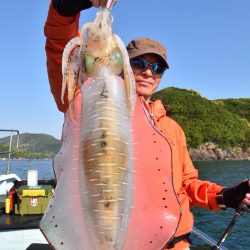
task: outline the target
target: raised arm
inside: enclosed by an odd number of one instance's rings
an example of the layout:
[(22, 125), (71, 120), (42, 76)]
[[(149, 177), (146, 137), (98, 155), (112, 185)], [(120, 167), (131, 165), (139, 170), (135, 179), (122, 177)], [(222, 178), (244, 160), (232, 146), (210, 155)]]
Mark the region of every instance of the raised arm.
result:
[[(68, 108), (68, 101), (66, 97), (63, 104), (61, 100), (62, 76), (62, 56), (64, 48), (68, 41), (75, 37), (79, 35), (79, 25), (80, 11), (89, 8), (93, 6), (97, 7), (101, 6), (104, 7), (107, 1), (105, 0), (52, 0), (49, 7), (47, 19), (45, 23), (44, 29), (44, 33), (46, 38), (46, 43), (45, 47), (47, 60), (47, 67), (48, 77), (50, 85), (51, 91), (53, 95), (58, 108), (61, 112), (65, 112)], [(64, 95), (67, 96), (67, 93)]]

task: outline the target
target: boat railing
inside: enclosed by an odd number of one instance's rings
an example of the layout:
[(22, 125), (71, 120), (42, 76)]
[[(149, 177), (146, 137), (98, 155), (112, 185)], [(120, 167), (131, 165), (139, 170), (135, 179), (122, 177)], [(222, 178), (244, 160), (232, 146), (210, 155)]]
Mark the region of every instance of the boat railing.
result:
[[(9, 174), (10, 172), (10, 160), (14, 153), (14, 149), (18, 149), (19, 145), (19, 136), (20, 134), (18, 130), (6, 129), (0, 129), (0, 134), (1, 132), (9, 135), (9, 140), (8, 147), (9, 145), (8, 151), (0, 151), (0, 156), (3, 155), (8, 155), (7, 160), (6, 174)], [(16, 135), (15, 145), (14, 146), (13, 136)], [(2, 136), (1, 137), (2, 139)]]

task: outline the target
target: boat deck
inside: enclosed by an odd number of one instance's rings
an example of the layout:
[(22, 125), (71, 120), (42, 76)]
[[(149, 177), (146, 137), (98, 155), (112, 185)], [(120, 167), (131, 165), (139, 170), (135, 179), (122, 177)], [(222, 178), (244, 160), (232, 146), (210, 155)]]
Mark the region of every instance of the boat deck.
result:
[(3, 214), (1, 215), (0, 216), (0, 233), (1, 231), (10, 230), (31, 229), (37, 229), (40, 221), (42, 217), (42, 215), (24, 215), (24, 216), (12, 214)]
[(44, 237), (38, 228), (39, 223), (43, 215), (23, 215), (25, 216), (10, 214), (0, 214), (0, 237), (1, 247), (6, 250), (51, 250), (49, 245)]
[[(30, 214), (20, 215), (13, 212), (9, 214), (5, 214), (5, 201), (6, 195), (0, 195), (0, 239), (1, 245), (0, 249), (9, 250), (52, 250), (45, 238), (41, 232), (38, 227), (43, 215), (44, 214)], [(51, 184), (55, 186), (54, 180), (39, 180), (39, 185), (42, 184), (44, 185)], [(17, 188), (22, 185), (26, 185), (27, 181), (25, 179), (24, 181), (16, 183), (15, 187)]]

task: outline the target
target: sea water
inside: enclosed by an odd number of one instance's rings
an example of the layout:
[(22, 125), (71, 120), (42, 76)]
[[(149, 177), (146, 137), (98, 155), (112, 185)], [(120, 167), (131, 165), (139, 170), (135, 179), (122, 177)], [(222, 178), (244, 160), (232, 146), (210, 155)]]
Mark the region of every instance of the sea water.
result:
[[(199, 170), (199, 179), (204, 180), (208, 180), (224, 186), (232, 186), (247, 178), (250, 178), (250, 161), (207, 161), (205, 162), (194, 162), (195, 167)], [(228, 209), (224, 211), (216, 212), (194, 207), (192, 210), (195, 220), (195, 226), (211, 237), (217, 242), (235, 214), (233, 209)], [(239, 218), (235, 225), (223, 244), (226, 247), (231, 250), (246, 250), (250, 249), (250, 229), (249, 224), (250, 218), (250, 214), (242, 214)], [(53, 179), (54, 175), (52, 165), (52, 160), (10, 160), (10, 173), (15, 173), (22, 179), (27, 179), (28, 169), (34, 169), (38, 170), (38, 179)], [(200, 250), (206, 250), (211, 248), (207, 244), (200, 240), (195, 235), (191, 235), (193, 243), (191, 249)], [(7, 165), (7, 160), (0, 160), (0, 174), (5, 174)]]
[[(10, 160), (9, 164), (10, 168), (10, 173), (14, 173), (18, 175), (21, 179), (27, 179), (28, 174), (28, 170), (37, 170), (38, 172), (38, 179), (52, 179), (54, 178), (54, 174), (52, 164), (52, 160), (32, 160), (29, 159), (25, 160)], [(0, 160), (0, 175), (5, 174), (6, 174), (7, 164), (8, 166), (8, 160)]]
[[(208, 180), (224, 186), (233, 186), (239, 183), (245, 179), (250, 178), (250, 161), (208, 161), (204, 162), (193, 162), (199, 171), (199, 179), (204, 180)], [(234, 215), (234, 209), (229, 209), (218, 212), (212, 211), (208, 211), (204, 209), (198, 208), (193, 208), (192, 211), (194, 215), (195, 221), (195, 226), (204, 232), (215, 240), (218, 241), (232, 219)], [(246, 250), (250, 249), (250, 229), (249, 224), (250, 218), (250, 214), (245, 213), (239, 217), (231, 232), (230, 232), (222, 246), (224, 246), (231, 250)], [(193, 242), (193, 246), (191, 249), (203, 250), (210, 249), (210, 247), (208, 247), (201, 241), (192, 235)]]

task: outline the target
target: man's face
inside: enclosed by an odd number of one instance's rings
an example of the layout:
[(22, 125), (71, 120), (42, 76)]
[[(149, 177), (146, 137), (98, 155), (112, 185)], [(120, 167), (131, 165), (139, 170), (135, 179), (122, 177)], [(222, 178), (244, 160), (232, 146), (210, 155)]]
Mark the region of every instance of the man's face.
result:
[[(151, 96), (157, 88), (161, 80), (163, 73), (162, 74), (158, 73), (154, 73), (150, 65), (149, 65), (144, 69), (140, 68), (136, 66), (131, 63), (132, 68), (134, 73), (136, 84), (136, 91), (138, 95), (143, 96), (146, 102), (148, 102), (149, 101)], [(160, 58), (156, 55), (152, 54), (145, 54), (138, 57), (134, 58), (136, 60), (145, 59), (148, 63), (152, 64), (154, 63), (158, 63), (162, 66)]]

